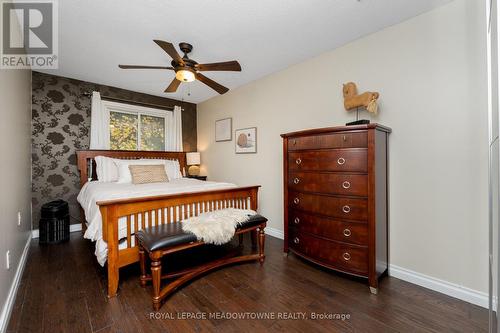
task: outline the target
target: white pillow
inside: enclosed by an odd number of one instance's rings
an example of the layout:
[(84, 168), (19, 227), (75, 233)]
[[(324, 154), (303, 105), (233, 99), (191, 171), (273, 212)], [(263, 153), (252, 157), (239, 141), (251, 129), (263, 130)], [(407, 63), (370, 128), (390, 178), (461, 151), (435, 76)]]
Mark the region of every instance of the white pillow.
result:
[(130, 171), (128, 167), (130, 165), (153, 165), (164, 164), (164, 160), (146, 159), (139, 159), (135, 160), (116, 160), (115, 162), (117, 166), (118, 170), (118, 183), (132, 183), (132, 177)]
[(95, 156), (96, 167), (97, 179), (102, 182), (116, 182), (118, 179), (118, 169), (116, 163), (115, 164), (116, 159), (111, 158), (103, 156)]
[(175, 179), (179, 179), (183, 177), (181, 172), (180, 169), (180, 165), (178, 160), (165, 160), (165, 165), (167, 174), (170, 180)]
[(149, 161), (161, 161), (165, 163), (165, 168), (167, 175), (169, 179), (170, 180), (183, 178), (183, 176), (180, 170), (180, 164), (178, 160), (160, 159), (144, 159), (142, 160)]

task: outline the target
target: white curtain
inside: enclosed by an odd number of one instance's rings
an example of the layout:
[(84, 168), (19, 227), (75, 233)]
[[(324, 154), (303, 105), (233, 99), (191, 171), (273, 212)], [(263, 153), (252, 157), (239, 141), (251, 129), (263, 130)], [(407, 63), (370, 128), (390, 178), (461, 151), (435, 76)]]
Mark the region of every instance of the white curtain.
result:
[(167, 118), (167, 130), (166, 151), (183, 151), (182, 132), (182, 110), (180, 106), (175, 106), (173, 112), (171, 112)]
[(109, 150), (110, 148), (109, 116), (109, 112), (106, 107), (102, 105), (100, 93), (95, 91), (92, 93), (91, 116), (90, 144), (90, 149), (98, 149)]

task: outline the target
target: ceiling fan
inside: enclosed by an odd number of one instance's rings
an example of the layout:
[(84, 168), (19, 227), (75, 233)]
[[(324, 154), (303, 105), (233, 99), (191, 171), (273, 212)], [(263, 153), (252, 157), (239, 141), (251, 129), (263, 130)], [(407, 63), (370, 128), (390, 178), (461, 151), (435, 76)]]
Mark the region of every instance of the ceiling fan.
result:
[(236, 61), (232, 61), (204, 64), (199, 64), (195, 61), (189, 58), (187, 54), (191, 52), (193, 48), (191, 44), (182, 41), (179, 45), (180, 50), (184, 53), (183, 58), (179, 55), (172, 43), (160, 40), (153, 40), (158, 45), (173, 59), (170, 67), (162, 66), (123, 65), (119, 65), (119, 68), (126, 69), (161, 69), (174, 70), (176, 74), (175, 77), (165, 91), (168, 93), (175, 92), (179, 86), (181, 82), (190, 82), (197, 80), (202, 82), (221, 94), (226, 93), (229, 89), (205, 76), (199, 72), (210, 71), (241, 71), (241, 65)]

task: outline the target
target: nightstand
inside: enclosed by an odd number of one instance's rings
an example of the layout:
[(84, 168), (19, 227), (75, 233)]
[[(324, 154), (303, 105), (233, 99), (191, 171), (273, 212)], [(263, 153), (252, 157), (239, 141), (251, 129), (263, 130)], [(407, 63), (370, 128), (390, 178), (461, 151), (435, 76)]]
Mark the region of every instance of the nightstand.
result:
[(205, 181), (207, 180), (207, 176), (193, 176), (189, 175), (186, 177), (191, 178), (192, 178), (200, 180)]

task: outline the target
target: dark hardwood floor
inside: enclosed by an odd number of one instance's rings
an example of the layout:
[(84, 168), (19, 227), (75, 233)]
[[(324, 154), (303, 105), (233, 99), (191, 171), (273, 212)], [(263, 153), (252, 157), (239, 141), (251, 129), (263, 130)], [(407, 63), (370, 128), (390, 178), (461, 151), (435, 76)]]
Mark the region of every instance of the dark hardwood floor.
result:
[[(122, 271), (118, 298), (107, 299), (105, 295), (106, 278), (104, 269), (98, 265), (93, 254), (93, 244), (81, 238), (81, 233), (72, 233), (70, 243), (41, 247), (34, 240), (31, 246), (29, 256), (7, 332), (182, 332), (199, 331), (258, 332), (271, 331), (294, 332), (483, 332), (487, 330), (488, 317), (485, 309), (455, 299), (387, 276), (382, 280), (378, 296), (370, 294), (366, 283), (315, 267), (291, 254), (287, 257), (282, 256), (282, 241), (266, 236), (266, 262), (261, 268), (257, 262), (224, 268), (201, 277), (172, 295), (158, 312), (153, 312), (150, 300), (150, 287), (143, 289), (139, 286), (137, 265)], [(349, 314), (349, 319), (311, 319), (312, 314)], [(227, 316), (247, 316), (242, 319), (213, 318), (216, 314)], [(267, 319), (259, 320), (251, 317), (255, 315), (268, 315)], [(207, 317), (195, 319), (188, 316)], [(306, 320), (299, 320), (304, 313)], [(284, 319), (285, 315), (296, 317)]]

